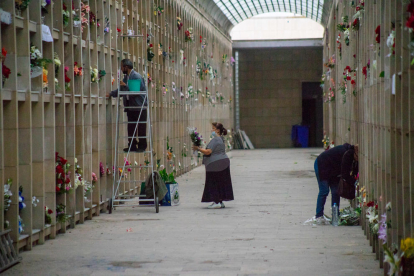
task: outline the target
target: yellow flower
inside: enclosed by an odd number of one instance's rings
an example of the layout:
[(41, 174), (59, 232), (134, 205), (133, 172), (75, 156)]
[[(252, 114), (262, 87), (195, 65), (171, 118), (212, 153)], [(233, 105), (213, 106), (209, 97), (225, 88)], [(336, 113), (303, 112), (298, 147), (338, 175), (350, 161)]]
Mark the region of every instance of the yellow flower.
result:
[(401, 249), (404, 253), (405, 257), (408, 258), (414, 257), (414, 239), (412, 238), (406, 238), (405, 240), (401, 240)]

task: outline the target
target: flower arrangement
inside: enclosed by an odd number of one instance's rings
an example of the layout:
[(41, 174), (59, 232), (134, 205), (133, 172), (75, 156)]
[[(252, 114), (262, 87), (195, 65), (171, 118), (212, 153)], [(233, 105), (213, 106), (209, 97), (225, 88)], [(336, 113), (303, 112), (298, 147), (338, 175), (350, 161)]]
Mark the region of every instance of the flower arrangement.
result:
[(44, 208), (45, 212), (45, 224), (49, 225), (52, 224), (52, 219), (51, 214), (53, 214), (53, 210), (49, 209), (46, 205)]
[(57, 222), (62, 223), (62, 224), (68, 221), (69, 217), (65, 212), (66, 206), (64, 204), (60, 204), (56, 206), (56, 218)]
[(378, 25), (375, 30), (376, 39), (375, 37), (375, 39), (377, 44), (380, 44), (380, 25)]
[[(24, 202), (25, 198), (22, 195), (23, 191), (23, 187), (21, 185), (19, 188), (19, 213), (25, 208), (26, 208), (26, 204)], [(18, 228), (19, 234), (23, 232), (24, 231), (23, 227), (25, 226), (23, 223), (23, 221), (19, 215), (18, 219), (19, 225), (19, 230)]]
[(80, 16), (81, 26), (81, 30), (83, 33), (83, 29), (87, 26), (89, 25), (90, 19), (91, 18), (87, 18), (86, 15), (88, 13), (90, 13), (90, 6), (81, 2), (81, 11)]
[(31, 77), (33, 78), (38, 76), (42, 74), (43, 72), (42, 68), (46, 69), (46, 65), (53, 62), (49, 59), (42, 58), (42, 54), (39, 49), (35, 46), (31, 44), (30, 53), (30, 59), (31, 73)]
[(160, 15), (164, 12), (164, 8), (159, 6), (156, 6), (154, 3), (154, 15), (157, 16), (155, 15)]
[(22, 11), (26, 10), (29, 5), (31, 1), (32, 0), (15, 0), (15, 6), (16, 10)]
[(333, 55), (333, 56), (329, 58), (328, 62), (324, 64), (324, 66), (332, 69), (335, 67), (335, 60), (336, 62), (335, 57), (335, 55)]
[(390, 34), (387, 39), (387, 45), (390, 49), (391, 53), (390, 54), (391, 56), (395, 56), (395, 30), (392, 30)]
[(64, 71), (65, 69), (65, 90), (68, 91), (70, 90), (70, 84), (71, 80), (67, 75), (68, 70), (69, 72), (69, 67), (65, 66)]
[(377, 235), (378, 235), (379, 228), (378, 211), (378, 203), (377, 205), (374, 201), (370, 201), (367, 205), (366, 216), (369, 222), (369, 227), (372, 234)]
[(337, 30), (340, 32), (343, 32), (349, 28), (348, 20), (348, 16), (344, 16), (343, 18), (342, 16), (343, 23), (339, 23), (337, 26)]
[(360, 224), (360, 216), (361, 212), (360, 208), (354, 209), (351, 207), (349, 206), (341, 210), (339, 220), (339, 225), (348, 226), (355, 226)]
[(91, 10), (89, 13), (89, 24), (91, 25), (95, 25), (97, 22), (96, 16)]
[(360, 0), (358, 5), (354, 4), (350, 6), (355, 7), (356, 12), (354, 16), (353, 15), (353, 19), (356, 19), (357, 18), (361, 20), (362, 19), (362, 15), (364, 12), (364, 0)]
[(102, 162), (101, 161), (99, 165), (100, 167), (100, 176), (101, 178), (104, 174), (105, 176), (105, 170)]
[(70, 192), (72, 188), (71, 184), (69, 168), (70, 168), (70, 164), (68, 163), (66, 159), (63, 158), (58, 155), (57, 151), (55, 155), (56, 163), (56, 193), (61, 194)]
[[(10, 177), (5, 185), (4, 183), (4, 199), (3, 203), (4, 205), (3, 210), (5, 215), (7, 211), (8, 211), (10, 207), (12, 202), (11, 197), (13, 195), (11, 191), (11, 187), (13, 182), (11, 178)], [(6, 219), (4, 222), (4, 227), (5, 229), (9, 228), (9, 223)]]
[(151, 62), (155, 55), (153, 51), (153, 44), (149, 44), (148, 48), (147, 49), (147, 58), (149, 62)]
[(353, 22), (351, 26), (351, 29), (354, 31), (358, 31), (360, 26), (360, 19), (358, 18), (356, 18)]
[(76, 62), (74, 62), (74, 75), (75, 77), (80, 76), (84, 75), (83, 74), (83, 69), (82, 67), (78, 67), (78, 63)]
[(226, 63), (227, 59), (227, 54), (223, 54), (222, 58), (222, 62), (223, 64)]
[(182, 24), (181, 19), (180, 17), (175, 18), (177, 19), (177, 26), (179, 32), (183, 26), (183, 22)]
[(32, 199), (32, 205), (35, 207), (37, 207), (37, 204), (40, 202), (39, 199), (36, 198), (36, 196), (33, 196)]
[(67, 6), (63, 3), (62, 15), (63, 19), (63, 26), (66, 27), (69, 25), (70, 13), (67, 8)]
[(99, 72), (97, 68), (92, 68), (92, 66), (90, 67), (91, 81), (93, 83), (98, 83), (99, 81)]
[(10, 67), (9, 69), (4, 63), (5, 60), (7, 55), (7, 51), (3, 46), (2, 51), (2, 57), (1, 55), (0, 59), (2, 62), (2, 72), (3, 82), (7, 79), (8, 79), (11, 73)]
[[(201, 135), (197, 132), (197, 128), (191, 127), (187, 127), (187, 130), (190, 136), (190, 138), (194, 146), (200, 147), (203, 141), (203, 139)], [(194, 151), (193, 154), (196, 155), (197, 151)]]
[(193, 36), (193, 28), (191, 27), (189, 28), (185, 31), (185, 42), (193, 42), (194, 37)]
[(336, 42), (338, 46), (337, 47), (339, 51), (339, 55), (341, 60), (342, 58), (342, 47), (341, 38), (341, 34), (339, 33), (337, 37), (337, 38)]
[(48, 70), (44, 68), (43, 69), (43, 75), (42, 79), (43, 83), (43, 88), (47, 88), (48, 86), (48, 77), (47, 79), (48, 74)]
[(75, 158), (75, 177), (74, 190), (75, 190), (80, 186), (84, 186), (85, 182), (85, 181), (82, 176), (83, 175), (83, 171), (78, 162), (77, 158)]
[(61, 61), (57, 53), (55, 51), (54, 55), (54, 59), (53, 59), (55, 66), (55, 75), (58, 75), (60, 66), (61, 66)]

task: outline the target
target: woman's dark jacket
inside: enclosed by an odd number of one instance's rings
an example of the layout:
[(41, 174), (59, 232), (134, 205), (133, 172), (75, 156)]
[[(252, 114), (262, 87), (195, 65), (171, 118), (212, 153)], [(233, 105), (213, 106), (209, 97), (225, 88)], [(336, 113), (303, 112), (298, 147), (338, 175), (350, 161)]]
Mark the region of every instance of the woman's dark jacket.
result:
[(348, 183), (355, 183), (355, 177), (358, 172), (358, 162), (354, 161), (354, 146), (347, 143), (343, 145), (335, 146), (335, 147), (324, 152), (318, 156), (317, 160), (319, 175), (319, 180), (325, 180), (339, 182), (340, 178), (338, 177), (342, 176), (344, 180)]

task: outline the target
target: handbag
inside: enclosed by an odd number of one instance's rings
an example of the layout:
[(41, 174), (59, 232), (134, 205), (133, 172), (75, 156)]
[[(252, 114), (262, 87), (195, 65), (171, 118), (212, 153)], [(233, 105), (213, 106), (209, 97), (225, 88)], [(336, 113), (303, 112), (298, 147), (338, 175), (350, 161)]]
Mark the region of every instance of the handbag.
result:
[(341, 176), (339, 184), (339, 188), (338, 192), (340, 197), (351, 200), (355, 198), (355, 186), (352, 184), (348, 184)]

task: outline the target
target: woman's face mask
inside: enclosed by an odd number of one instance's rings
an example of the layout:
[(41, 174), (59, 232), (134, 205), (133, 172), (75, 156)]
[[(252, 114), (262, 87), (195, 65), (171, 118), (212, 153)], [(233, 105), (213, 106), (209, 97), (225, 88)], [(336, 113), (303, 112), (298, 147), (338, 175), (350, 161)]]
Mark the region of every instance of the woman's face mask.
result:
[(214, 131), (212, 131), (212, 136), (215, 137), (216, 136), (216, 132)]

